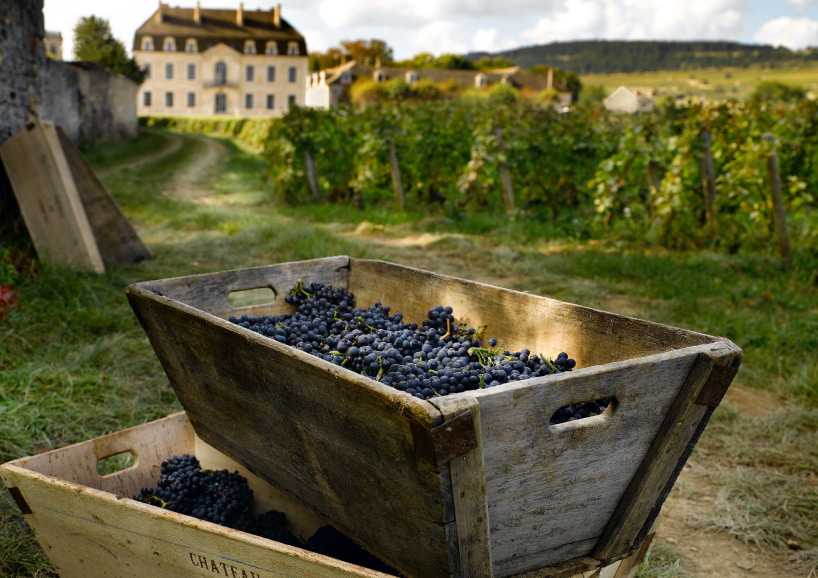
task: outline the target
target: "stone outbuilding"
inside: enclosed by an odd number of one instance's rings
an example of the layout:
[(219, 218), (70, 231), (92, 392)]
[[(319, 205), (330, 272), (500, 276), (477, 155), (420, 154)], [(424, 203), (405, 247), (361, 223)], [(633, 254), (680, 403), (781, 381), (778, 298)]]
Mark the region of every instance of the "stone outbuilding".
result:
[(311, 73), (307, 79), (306, 100), (307, 105), (319, 108), (331, 108), (338, 105), (346, 88), (361, 77), (368, 77), (379, 83), (402, 77), (410, 86), (423, 79), (440, 83), (452, 80), (465, 87), (484, 88), (500, 83), (507, 84), (518, 89), (529, 89), (535, 92), (556, 88), (558, 92), (558, 107), (570, 106), (573, 95), (562, 86), (555, 85), (552, 73), (545, 75), (529, 73), (518, 66), (488, 71), (439, 69), (433, 68), (411, 69), (407, 68), (382, 66), (378, 63), (373, 67), (363, 65), (353, 59), (338, 66)]
[(650, 111), (654, 109), (654, 94), (634, 89), (630, 89), (624, 86), (619, 86), (604, 102), (605, 109), (618, 112), (634, 113), (638, 111)]

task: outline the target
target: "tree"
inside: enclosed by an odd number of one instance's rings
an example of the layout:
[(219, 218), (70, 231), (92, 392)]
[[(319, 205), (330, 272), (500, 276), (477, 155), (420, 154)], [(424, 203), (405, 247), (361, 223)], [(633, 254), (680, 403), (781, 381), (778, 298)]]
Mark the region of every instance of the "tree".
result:
[(804, 99), (806, 94), (803, 88), (786, 84), (782, 82), (774, 80), (767, 80), (759, 83), (750, 95), (750, 100), (759, 103), (791, 102)]
[(609, 94), (602, 85), (587, 85), (582, 88), (579, 94), (579, 103), (584, 104), (591, 104), (595, 105), (602, 104)]
[(325, 52), (314, 52), (310, 54), (310, 68), (311, 72), (315, 72), (329, 68), (333, 68), (340, 65), (344, 62), (345, 53), (343, 49), (339, 47), (331, 47)]
[(80, 17), (74, 28), (74, 60), (93, 62), (106, 69), (125, 76), (139, 83), (143, 82), (146, 75), (133, 58), (128, 57), (123, 43), (113, 36), (109, 22), (105, 19), (94, 16)]
[(382, 66), (390, 65), (393, 61), (393, 50), (384, 41), (375, 39), (365, 40), (343, 41), (340, 43), (345, 52), (353, 59), (362, 64), (370, 66), (374, 66), (379, 59)]
[(375, 66), (379, 58), (381, 66), (393, 65), (393, 50), (384, 41), (376, 39), (366, 40), (360, 39), (358, 40), (346, 40), (341, 42), (339, 47), (331, 47), (325, 52), (314, 52), (310, 54), (310, 68), (312, 72), (341, 65), (348, 58), (366, 66)]
[(491, 57), (484, 57), (477, 60), (474, 64), (479, 70), (486, 71), (497, 69), (508, 68), (514, 67), (515, 63), (505, 57), (499, 56), (495, 56)]
[(461, 70), (471, 70), (475, 69), (474, 64), (461, 55), (455, 54), (443, 54), (437, 58), (433, 67), (452, 70), (456, 69)]

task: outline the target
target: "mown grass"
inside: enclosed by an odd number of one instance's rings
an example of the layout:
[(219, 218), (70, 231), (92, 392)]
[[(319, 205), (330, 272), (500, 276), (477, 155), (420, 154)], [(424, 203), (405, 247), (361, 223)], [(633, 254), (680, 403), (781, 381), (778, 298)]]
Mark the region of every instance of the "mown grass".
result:
[[(782, 269), (774, 256), (657, 253), (578, 241), (547, 222), (534, 232), (520, 223), (495, 224), (484, 215), (465, 219), (429, 219), (422, 211), (403, 213), (371, 206), (364, 214), (350, 207), (285, 208), (277, 206), (267, 187), (264, 162), (254, 153), (228, 140), (220, 141), (227, 151), (226, 163), (202, 185), (214, 191), (205, 203), (173, 198), (173, 175), (191, 161), (202, 143), (185, 137), (180, 149), (137, 167), (126, 162), (159, 149), (168, 135), (156, 130), (131, 143), (86, 149), (85, 153), (156, 258), (136, 265), (111, 267), (103, 276), (43, 265), (20, 289), (23, 306), (0, 326), (0, 460), (5, 461), (137, 425), (180, 409), (154, 354), (125, 300), (124, 287), (133, 282), (340, 254), (383, 259), (480, 280), (730, 338), (745, 350), (745, 360), (736, 382), (775, 393), (783, 401), (779, 411), (763, 419), (744, 415), (726, 406), (719, 409), (691, 459), (705, 460), (713, 483), (722, 489), (710, 519), (701, 522), (772, 552), (805, 573), (815, 568), (818, 557), (818, 529), (815, 522), (818, 455), (814, 439), (818, 418), (818, 371), (815, 357), (818, 335), (818, 294), (810, 279), (817, 265), (815, 258), (798, 254), (792, 269)], [(48, 567), (6, 491), (0, 506), (0, 576), (48, 575)], [(684, 561), (664, 546), (654, 546), (639, 576), (684, 576)], [(383, 226), (370, 235), (352, 233), (363, 219)], [(431, 241), (411, 243), (411, 235), (434, 234)], [(801, 550), (792, 550), (786, 540), (796, 541)], [(379, 238), (409, 240), (387, 244)]]

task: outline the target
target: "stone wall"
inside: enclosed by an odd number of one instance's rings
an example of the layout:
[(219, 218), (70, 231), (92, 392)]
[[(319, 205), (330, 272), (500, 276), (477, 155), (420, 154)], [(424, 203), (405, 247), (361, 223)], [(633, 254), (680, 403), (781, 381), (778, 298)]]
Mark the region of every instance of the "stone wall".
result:
[[(0, 12), (0, 145), (25, 127), (29, 119), (30, 111), (38, 111), (42, 98), (42, 88), (41, 73), (46, 59), (42, 39), (44, 35), (43, 0), (3, 0)], [(9, 184), (5, 170), (0, 163), (0, 246), (7, 238), (18, 238), (26, 234), (15, 198)]]
[(115, 141), (137, 137), (138, 125), (136, 113), (136, 100), (138, 85), (128, 78), (105, 70), (94, 64), (85, 62), (63, 62), (48, 60), (45, 67), (43, 94), (42, 118), (60, 126), (75, 143)]

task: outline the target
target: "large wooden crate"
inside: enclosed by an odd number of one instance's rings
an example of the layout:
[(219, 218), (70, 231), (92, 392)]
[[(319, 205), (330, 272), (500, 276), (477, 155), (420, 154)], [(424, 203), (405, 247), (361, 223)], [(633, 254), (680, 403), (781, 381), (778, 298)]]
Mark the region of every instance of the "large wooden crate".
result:
[[(387, 574), (199, 520), (128, 499), (147, 485), (155, 485), (162, 459), (184, 453), (195, 453), (206, 468), (236, 470), (247, 477), (254, 494), (254, 506), (258, 513), (272, 508), (286, 512), (295, 532), (304, 540), (325, 522), (198, 438), (183, 412), (160, 420), (64, 448), (0, 465), (0, 475), (35, 533), (40, 544), (63, 578), (125, 578), (192, 578), (215, 575), (230, 578), (391, 578)], [(97, 470), (99, 461), (125, 452), (134, 455), (133, 466), (109, 475), (100, 475)], [(643, 552), (604, 568), (602, 578), (625, 578), (633, 573), (641, 560)]]
[[(198, 435), (272, 484), (297, 497), (365, 547), (412, 578), (542, 576), (563, 576), (621, 559), (640, 547), (678, 474), (741, 363), (741, 351), (729, 340), (397, 265), (342, 256), (241, 270), (140, 283), (127, 288), (128, 297)], [(430, 307), (451, 304), (457, 318), (500, 338), (510, 350), (526, 349), (552, 357), (565, 350), (578, 362), (574, 371), (423, 401), (228, 322), (229, 315), (281, 314), (292, 309), (283, 298), (298, 279), (343, 287), (354, 293), (359, 307), (381, 302), (404, 314), (406, 320), (420, 322)], [(563, 405), (611, 397), (616, 399), (605, 413), (592, 418), (551, 426), (550, 417)], [(272, 303), (235, 309), (227, 300), (231, 294), (259, 288), (271, 288)]]

